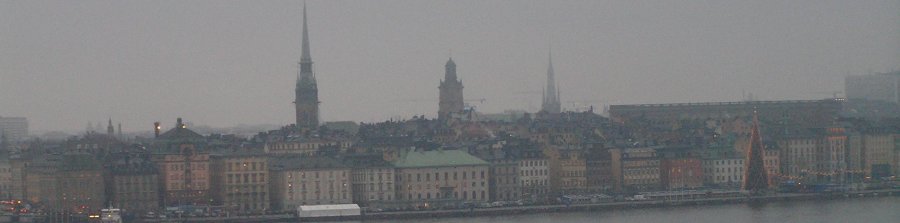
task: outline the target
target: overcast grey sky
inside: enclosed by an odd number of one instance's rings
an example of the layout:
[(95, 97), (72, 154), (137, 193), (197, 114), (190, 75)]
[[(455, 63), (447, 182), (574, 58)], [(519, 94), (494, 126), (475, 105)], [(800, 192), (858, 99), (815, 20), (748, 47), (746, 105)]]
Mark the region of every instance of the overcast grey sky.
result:
[[(463, 82), (466, 99), (485, 98), (486, 102), (474, 104), (483, 112), (500, 112), (506, 109), (538, 110), (545, 77), (548, 49), (552, 46), (554, 65), (565, 109), (584, 104), (615, 104), (726, 101), (741, 100), (742, 91), (754, 93), (759, 99), (818, 99), (832, 96), (828, 91), (843, 90), (843, 76), (900, 69), (900, 1), (766, 1), (411, 1), (308, 1), (308, 6), (312, 57), (318, 79), (323, 120), (377, 121), (420, 114), (436, 117), (438, 84), (443, 75), (443, 66), (451, 52)], [(0, 116), (26, 116), (33, 130), (83, 130), (89, 121), (122, 120), (126, 131), (150, 129), (154, 120), (170, 126), (177, 116), (197, 124), (216, 126), (265, 123), (286, 124), (293, 122), (293, 89), (300, 52), (302, 1), (42, 1), (0, 0)]]

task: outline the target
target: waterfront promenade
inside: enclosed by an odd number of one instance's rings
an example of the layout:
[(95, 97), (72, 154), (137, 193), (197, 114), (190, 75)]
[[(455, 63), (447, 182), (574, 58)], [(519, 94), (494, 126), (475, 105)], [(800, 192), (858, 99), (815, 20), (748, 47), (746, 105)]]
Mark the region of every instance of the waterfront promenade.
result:
[(676, 199), (614, 202), (583, 204), (561, 205), (541, 205), (483, 208), (447, 210), (405, 211), (388, 212), (366, 213), (362, 216), (331, 218), (299, 219), (292, 215), (278, 215), (244, 216), (221, 218), (189, 218), (167, 219), (143, 219), (139, 222), (288, 222), (309, 221), (331, 221), (358, 220), (362, 219), (369, 220), (401, 219), (424, 218), (451, 217), (509, 215), (531, 213), (545, 213), (591, 211), (613, 210), (617, 209), (646, 208), (672, 206), (703, 205), (709, 205), (756, 202), (771, 202), (801, 200), (836, 199), (863, 199), (867, 197), (900, 196), (900, 189), (886, 189), (882, 190), (859, 191), (844, 193), (786, 193), (774, 195), (755, 197), (740, 196), (730, 197), (691, 199)]

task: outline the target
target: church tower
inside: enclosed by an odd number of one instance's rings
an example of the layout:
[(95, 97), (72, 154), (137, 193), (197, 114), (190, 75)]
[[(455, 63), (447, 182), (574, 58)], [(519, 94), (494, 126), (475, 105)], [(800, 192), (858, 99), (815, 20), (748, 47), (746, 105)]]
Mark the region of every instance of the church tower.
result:
[(294, 102), (296, 110), (296, 126), (299, 128), (313, 129), (318, 127), (319, 123), (319, 104), (316, 78), (312, 67), (313, 63), (311, 59), (309, 39), (307, 24), (306, 6), (304, 2), (303, 13), (302, 40), (302, 53), (299, 65), (299, 71), (295, 89), (295, 100)]
[(110, 117), (108, 121), (107, 131), (107, 135), (111, 137), (114, 137), (114, 128)]
[(547, 82), (546, 89), (544, 89), (541, 112), (550, 113), (561, 113), (561, 105), (558, 86), (556, 85), (554, 71), (552, 61), (552, 55), (548, 55), (549, 66), (547, 72)]
[(441, 81), (439, 87), (439, 105), (438, 118), (441, 120), (446, 120), (454, 113), (458, 113), (464, 110), (463, 90), (463, 86), (460, 80), (458, 80), (456, 70), (456, 65), (450, 57), (445, 66), (445, 73), (444, 80)]

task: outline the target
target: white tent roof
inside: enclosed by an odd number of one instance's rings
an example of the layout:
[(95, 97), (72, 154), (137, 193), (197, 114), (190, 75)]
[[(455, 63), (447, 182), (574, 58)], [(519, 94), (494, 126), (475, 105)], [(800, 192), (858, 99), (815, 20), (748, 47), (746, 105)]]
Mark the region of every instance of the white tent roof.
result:
[(360, 207), (356, 204), (330, 204), (328, 205), (303, 205), (298, 207), (299, 210), (307, 211), (322, 210), (341, 210), (356, 209), (360, 209)]

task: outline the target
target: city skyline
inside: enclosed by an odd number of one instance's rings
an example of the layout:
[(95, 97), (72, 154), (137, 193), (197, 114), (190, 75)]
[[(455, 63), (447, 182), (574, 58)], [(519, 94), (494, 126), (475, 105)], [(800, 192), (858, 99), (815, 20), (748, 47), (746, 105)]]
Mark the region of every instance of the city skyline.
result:
[[(898, 3), (793, 2), (789, 3), (678, 3), (676, 8), (658, 4), (590, 2), (484, 2), (472, 3), (395, 1), (391, 2), (309, 1), (310, 34), (316, 56), (322, 121), (347, 120), (369, 122), (422, 114), (436, 119), (439, 81), (443, 75), (442, 65), (452, 54), (469, 98), (486, 98), (485, 102), (475, 104), (479, 111), (491, 113), (515, 108), (535, 113), (540, 107), (541, 91), (546, 84), (547, 52), (552, 44), (557, 84), (563, 96), (562, 107), (571, 109), (578, 104), (598, 105), (677, 102), (738, 101), (746, 91), (762, 99), (822, 99), (843, 88), (843, 77), (897, 69), (900, 33)], [(153, 122), (185, 117), (196, 124), (220, 127), (241, 124), (293, 124), (291, 85), (299, 69), (302, 2), (229, 2), (225, 5), (208, 2), (151, 3), (67, 2), (9, 2), (0, 3), (0, 24), (14, 31), (0, 34), (0, 57), (0, 115), (27, 117), (32, 131), (82, 131), (88, 121), (121, 120), (129, 131), (150, 130)]]

